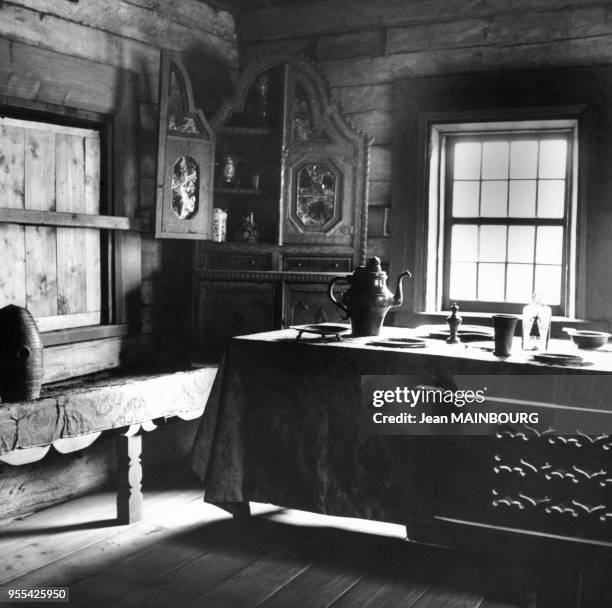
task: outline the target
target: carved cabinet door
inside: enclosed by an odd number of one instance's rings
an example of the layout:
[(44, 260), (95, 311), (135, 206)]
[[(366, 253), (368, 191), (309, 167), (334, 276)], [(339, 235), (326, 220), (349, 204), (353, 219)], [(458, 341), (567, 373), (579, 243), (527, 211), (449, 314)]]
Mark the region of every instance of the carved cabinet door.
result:
[(283, 163), (283, 242), (350, 247), (358, 243), (362, 224), (361, 210), (365, 189), (365, 153), (364, 138), (345, 122), (335, 105), (331, 104), (322, 81), (313, 74), (306, 74), (289, 66), (286, 80), (287, 92), (284, 130), (285, 134), (285, 145)]
[(217, 356), (221, 354), (231, 338), (235, 336), (268, 331), (278, 328), (276, 309), (276, 285), (272, 283), (261, 283), (242, 281), (223, 281), (201, 280), (196, 283), (196, 308), (197, 312), (196, 325), (196, 343), (193, 348), (196, 359), (207, 356)]
[(156, 215), (155, 234), (157, 238), (178, 238), (201, 239), (210, 238), (212, 218), (212, 197), (215, 136), (204, 115), (194, 104), (192, 89), (187, 72), (176, 54), (163, 51), (160, 73), (160, 96)]

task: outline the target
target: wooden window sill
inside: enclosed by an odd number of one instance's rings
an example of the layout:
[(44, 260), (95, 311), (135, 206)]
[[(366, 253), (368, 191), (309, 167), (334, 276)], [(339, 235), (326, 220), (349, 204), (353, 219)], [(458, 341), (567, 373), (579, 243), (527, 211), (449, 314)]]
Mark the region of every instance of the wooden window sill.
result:
[(110, 338), (129, 335), (129, 328), (127, 324), (115, 324), (113, 325), (105, 325), (89, 326), (52, 331), (41, 333), (42, 342), (45, 347), (86, 341), (90, 340)]
[[(561, 316), (552, 316), (552, 337), (566, 338), (566, 334), (562, 332), (562, 327), (570, 327), (603, 331), (608, 331), (609, 323), (605, 321), (593, 321), (585, 319), (580, 319)], [(412, 327), (425, 324), (437, 323), (444, 324), (451, 311), (420, 311), (404, 315), (400, 313), (396, 317), (395, 325), (399, 327)], [(468, 312), (458, 311), (464, 323), (485, 325), (491, 327), (493, 313), (483, 312)]]

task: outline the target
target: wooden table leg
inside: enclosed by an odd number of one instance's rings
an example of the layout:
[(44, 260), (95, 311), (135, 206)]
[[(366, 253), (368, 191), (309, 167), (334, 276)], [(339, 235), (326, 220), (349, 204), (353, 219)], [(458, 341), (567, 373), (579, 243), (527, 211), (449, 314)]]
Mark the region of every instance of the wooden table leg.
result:
[(218, 503), (212, 503), (220, 508), (230, 513), (235, 520), (240, 521), (245, 521), (249, 519), (251, 515), (249, 502), (222, 502)]
[(142, 436), (138, 434), (128, 436), (118, 435), (117, 440), (118, 468), (117, 473), (118, 481), (117, 504), (117, 519), (119, 523), (132, 523), (142, 519), (143, 511), (143, 497), (141, 488), (142, 474), (141, 454), (142, 450)]

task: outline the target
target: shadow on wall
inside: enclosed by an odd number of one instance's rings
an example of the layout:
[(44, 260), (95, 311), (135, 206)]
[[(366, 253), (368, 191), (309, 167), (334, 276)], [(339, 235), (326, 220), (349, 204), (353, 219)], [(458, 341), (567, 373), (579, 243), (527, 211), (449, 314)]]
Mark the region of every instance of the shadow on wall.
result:
[(195, 103), (204, 113), (209, 120), (218, 110), (224, 97), (232, 95), (233, 86), (238, 74), (238, 70), (223, 63), (218, 59), (209, 56), (200, 48), (194, 47), (181, 54), (192, 83)]

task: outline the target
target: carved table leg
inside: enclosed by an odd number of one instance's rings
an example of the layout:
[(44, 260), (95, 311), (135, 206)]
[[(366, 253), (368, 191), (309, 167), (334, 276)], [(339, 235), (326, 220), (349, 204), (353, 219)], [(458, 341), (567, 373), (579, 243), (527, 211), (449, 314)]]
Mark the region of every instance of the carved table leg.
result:
[(142, 473), (141, 455), (142, 451), (142, 435), (135, 434), (130, 436), (119, 435), (117, 439), (118, 459), (118, 468), (117, 519), (119, 523), (131, 523), (142, 519), (143, 503), (143, 497), (141, 489)]

